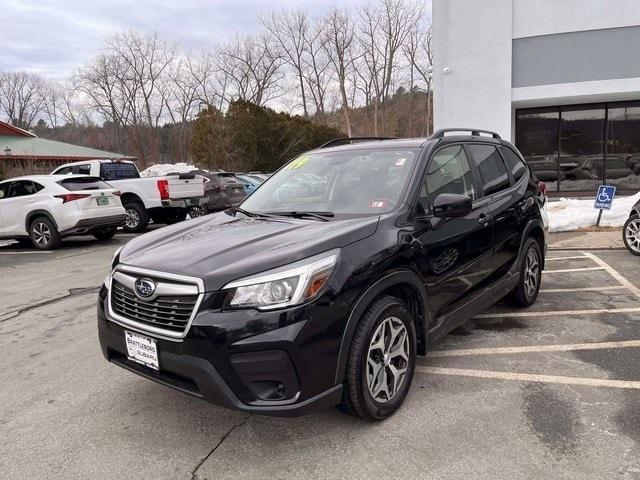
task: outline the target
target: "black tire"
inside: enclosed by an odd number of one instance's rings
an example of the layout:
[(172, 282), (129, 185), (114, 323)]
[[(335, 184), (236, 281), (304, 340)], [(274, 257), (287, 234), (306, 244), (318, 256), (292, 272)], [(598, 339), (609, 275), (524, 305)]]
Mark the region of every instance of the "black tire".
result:
[[(416, 349), (416, 336), (414, 320), (405, 306), (399, 299), (389, 296), (384, 296), (372, 303), (359, 321), (350, 347), (343, 398), (340, 408), (345, 412), (370, 421), (379, 421), (387, 418), (397, 411), (402, 404), (410, 388), (415, 367)], [(400, 328), (401, 323), (405, 336), (392, 342), (393, 338), (389, 337), (389, 348), (402, 344), (407, 349), (406, 360), (383, 353), (387, 348), (386, 334), (391, 332), (390, 328)], [(374, 390), (376, 385), (386, 385), (386, 390), (375, 394), (369, 387), (369, 375), (377, 365), (379, 374), (372, 376)], [(407, 369), (400, 379), (397, 388), (394, 389), (392, 365), (396, 370)], [(375, 338), (379, 338), (381, 328), (385, 339), (382, 343), (385, 349), (374, 349)], [(378, 354), (383, 355), (372, 365), (368, 359), (375, 359)], [(391, 381), (391, 390), (397, 390), (389, 396), (389, 381)], [(402, 331), (396, 335), (403, 335)]]
[(185, 209), (184, 211), (180, 210), (181, 211), (177, 211), (166, 214), (164, 218), (164, 223), (168, 224), (166, 225), (171, 225), (185, 220), (187, 215), (187, 211)]
[(538, 242), (535, 238), (530, 237), (524, 242), (519, 268), (519, 280), (517, 285), (511, 293), (505, 298), (510, 305), (517, 307), (527, 307), (535, 303), (540, 289), (542, 270), (542, 255), (541, 248)]
[(142, 204), (138, 202), (124, 203), (124, 208), (127, 214), (127, 217), (123, 226), (123, 230), (128, 233), (141, 233), (146, 230), (149, 222), (149, 217), (148, 213)]
[(42, 216), (34, 219), (29, 226), (29, 234), (32, 244), (36, 249), (43, 250), (50, 250), (58, 248), (61, 242), (61, 237), (54, 223), (47, 217)]
[(97, 230), (92, 232), (92, 235), (99, 241), (104, 241), (112, 239), (115, 235), (117, 230), (116, 227), (108, 227), (103, 229)]
[(625, 223), (623, 227), (622, 234), (624, 243), (627, 249), (633, 254), (640, 257), (640, 218), (636, 215), (632, 215)]

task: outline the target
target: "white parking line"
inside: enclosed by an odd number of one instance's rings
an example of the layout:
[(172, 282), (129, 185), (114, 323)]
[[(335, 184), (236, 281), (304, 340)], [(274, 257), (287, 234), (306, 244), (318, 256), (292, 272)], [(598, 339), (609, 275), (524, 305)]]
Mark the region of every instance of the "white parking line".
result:
[(575, 256), (555, 257), (548, 257), (544, 260), (549, 261), (565, 260), (576, 259), (584, 259), (589, 258), (583, 255), (577, 255), (579, 256)]
[(569, 269), (547, 270), (543, 270), (542, 274), (543, 273), (545, 274), (556, 273), (561, 273), (574, 272), (587, 271), (606, 270), (606, 268), (602, 266), (598, 266), (600, 267), (595, 267), (573, 268)]
[(582, 350), (597, 350), (604, 349), (633, 348), (640, 347), (640, 340), (627, 340), (629, 341), (605, 342), (583, 343), (575, 344), (541, 345), (510, 347), (478, 348), (466, 349), (459, 349), (432, 351), (427, 354), (427, 357), (443, 357), (466, 356), (529, 353), (560, 352), (566, 352)]
[(50, 254), (54, 252), (52, 251), (18, 251), (4, 252), (0, 251), (0, 255), (21, 255), (42, 254)]
[(602, 268), (606, 270), (609, 274), (619, 282), (619, 284), (625, 287), (632, 292), (635, 296), (640, 297), (640, 289), (629, 281), (616, 270), (594, 254), (587, 252), (583, 252), (585, 256), (591, 259), (596, 263)]
[(561, 293), (570, 292), (593, 291), (605, 291), (625, 289), (628, 288), (622, 285), (615, 285), (613, 286), (606, 286), (600, 287), (596, 286), (592, 287), (570, 288), (546, 289), (541, 289), (539, 293)]
[(640, 389), (640, 381), (633, 381), (587, 378), (559, 376), (507, 372), (439, 367), (430, 367), (416, 366), (416, 372), (429, 374), (470, 377), (525, 382), (546, 383), (572, 385), (579, 385), (595, 387), (605, 387), (623, 389)]
[(523, 317), (541, 317), (556, 316), (597, 314), (606, 313), (611, 313), (615, 314), (620, 313), (633, 313), (640, 312), (640, 307), (633, 307), (629, 308), (605, 309), (575, 310), (553, 311), (536, 311), (514, 312), (489, 313), (485, 314), (480, 314), (473, 317), (477, 319), (488, 318), (500, 318)]

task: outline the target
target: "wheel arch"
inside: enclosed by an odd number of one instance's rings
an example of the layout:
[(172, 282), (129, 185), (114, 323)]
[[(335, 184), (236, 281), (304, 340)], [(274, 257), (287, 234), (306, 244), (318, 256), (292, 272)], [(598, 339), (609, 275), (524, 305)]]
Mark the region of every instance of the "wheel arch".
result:
[(137, 203), (141, 204), (146, 210), (146, 207), (141, 197), (134, 193), (130, 192), (123, 192), (121, 195), (121, 202), (123, 206), (127, 203)]
[(377, 299), (385, 295), (391, 295), (403, 301), (414, 317), (418, 347), (418, 355), (426, 355), (430, 319), (428, 317), (428, 299), (424, 281), (417, 273), (409, 269), (400, 269), (387, 272), (376, 282), (365, 290), (356, 301), (349, 315), (341, 341), (335, 377), (336, 384), (343, 383), (350, 348), (358, 322), (369, 306)]
[(55, 228), (59, 230), (58, 224), (57, 223), (51, 214), (51, 213), (46, 210), (40, 209), (29, 212), (25, 218), (25, 229), (28, 235), (29, 231), (31, 225), (35, 219), (42, 216), (47, 218), (54, 224)]
[(535, 219), (528, 222), (525, 227), (523, 233), (520, 245), (520, 252), (519, 259), (522, 254), (522, 249), (527, 239), (531, 237), (535, 238), (538, 241), (542, 255), (542, 270), (545, 266), (546, 252), (546, 237), (543, 225), (540, 220)]

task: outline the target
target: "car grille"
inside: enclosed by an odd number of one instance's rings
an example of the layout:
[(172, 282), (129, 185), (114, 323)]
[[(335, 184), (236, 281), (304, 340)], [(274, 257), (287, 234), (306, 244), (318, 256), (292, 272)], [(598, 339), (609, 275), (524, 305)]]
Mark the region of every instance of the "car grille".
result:
[(137, 297), (133, 290), (114, 279), (112, 283), (111, 304), (114, 313), (138, 323), (172, 332), (184, 332), (194, 311), (198, 299), (198, 295), (161, 296), (147, 302)]

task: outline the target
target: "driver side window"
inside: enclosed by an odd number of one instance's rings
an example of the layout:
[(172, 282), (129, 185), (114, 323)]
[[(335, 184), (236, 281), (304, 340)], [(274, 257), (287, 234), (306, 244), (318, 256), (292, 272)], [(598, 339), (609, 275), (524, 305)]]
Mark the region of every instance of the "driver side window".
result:
[(468, 160), (462, 145), (453, 145), (438, 150), (432, 157), (429, 163), (424, 181), (419, 195), (418, 204), (426, 213), (437, 196), (443, 193), (448, 193), (468, 196), (473, 200), (476, 198), (471, 171)]

